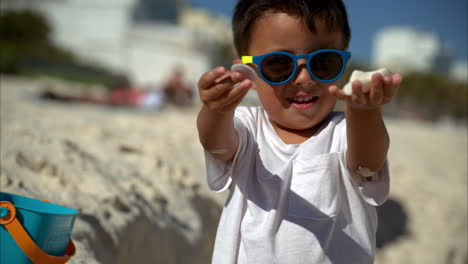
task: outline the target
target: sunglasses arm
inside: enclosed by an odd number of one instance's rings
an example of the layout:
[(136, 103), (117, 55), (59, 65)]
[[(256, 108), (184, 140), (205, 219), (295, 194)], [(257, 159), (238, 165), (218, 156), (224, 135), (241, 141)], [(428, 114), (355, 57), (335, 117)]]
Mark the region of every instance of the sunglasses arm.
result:
[(242, 63), (245, 64), (253, 63), (253, 56), (242, 56), (241, 59)]

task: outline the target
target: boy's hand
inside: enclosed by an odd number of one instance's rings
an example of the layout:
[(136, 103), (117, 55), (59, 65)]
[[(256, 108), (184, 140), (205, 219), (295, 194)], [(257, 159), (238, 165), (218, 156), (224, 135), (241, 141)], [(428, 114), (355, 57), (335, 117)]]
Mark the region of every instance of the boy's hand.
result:
[[(223, 67), (218, 67), (202, 75), (198, 83), (199, 95), (201, 100), (209, 110), (221, 113), (225, 113), (233, 111), (247, 93), (252, 86), (252, 82), (244, 77), (241, 73), (228, 71)], [(234, 87), (235, 83), (239, 83), (238, 85)]]
[(383, 76), (379, 73), (372, 74), (372, 79), (369, 91), (365, 92), (362, 91), (362, 83), (358, 80), (352, 82), (352, 96), (346, 94), (335, 85), (329, 87), (329, 92), (340, 100), (344, 100), (351, 109), (366, 110), (370, 110), (379, 108), (383, 105), (391, 102), (403, 77), (397, 73), (390, 76)]

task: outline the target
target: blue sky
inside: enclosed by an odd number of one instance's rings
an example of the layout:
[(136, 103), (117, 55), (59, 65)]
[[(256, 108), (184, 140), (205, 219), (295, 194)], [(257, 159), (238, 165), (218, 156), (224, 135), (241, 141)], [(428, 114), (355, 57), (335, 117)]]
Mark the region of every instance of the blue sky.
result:
[[(344, 0), (348, 13), (350, 23), (352, 30), (352, 38), (349, 49), (353, 54), (353, 58), (363, 61), (369, 62), (372, 55), (372, 42), (374, 34), (386, 26), (405, 25), (415, 26), (421, 30), (435, 33), (447, 45), (452, 49), (457, 60), (466, 61), (468, 54), (467, 40), (468, 24), (467, 18), (468, 8), (468, 1), (464, 0), (348, 0)], [(198, 7), (203, 7), (224, 15), (230, 19), (233, 7), (238, 0), (187, 0), (187, 2)]]

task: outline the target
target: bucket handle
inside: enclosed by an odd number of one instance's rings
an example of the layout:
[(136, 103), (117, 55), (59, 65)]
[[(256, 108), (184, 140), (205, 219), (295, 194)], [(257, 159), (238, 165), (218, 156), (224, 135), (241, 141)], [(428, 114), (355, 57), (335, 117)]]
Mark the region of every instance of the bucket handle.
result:
[(30, 237), (16, 217), (16, 207), (11, 203), (7, 201), (0, 201), (0, 208), (5, 208), (8, 210), (8, 214), (5, 216), (0, 218), (0, 225), (2, 225), (6, 228), (17, 244), (28, 257), (34, 264), (63, 264), (67, 262), (75, 253), (75, 246), (72, 240), (70, 239), (65, 252), (65, 256), (61, 257), (50, 255), (46, 253), (36, 245), (34, 241)]

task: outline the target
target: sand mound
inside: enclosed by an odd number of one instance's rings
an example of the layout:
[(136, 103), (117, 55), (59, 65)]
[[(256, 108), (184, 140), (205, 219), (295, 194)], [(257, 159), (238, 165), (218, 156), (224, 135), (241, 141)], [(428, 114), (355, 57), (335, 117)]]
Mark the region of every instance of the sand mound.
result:
[[(1, 76), (1, 163), (0, 186), (2, 191), (43, 199), (81, 210), (73, 234), (79, 252), (69, 263), (209, 263), (218, 219), (225, 195), (209, 192), (205, 183), (204, 160), (195, 129), (196, 109), (167, 109), (162, 112), (155, 112), (79, 104), (74, 105), (38, 100), (38, 93), (45, 84), (67, 90), (70, 84), (48, 80), (28, 80)], [(379, 250), (376, 262), (380, 264), (407, 263), (466, 263), (467, 253), (467, 195), (467, 128), (449, 128), (414, 122), (389, 120), (388, 126), (392, 142), (390, 161), (392, 176), (392, 199), (379, 209), (380, 224), (378, 236)]]

